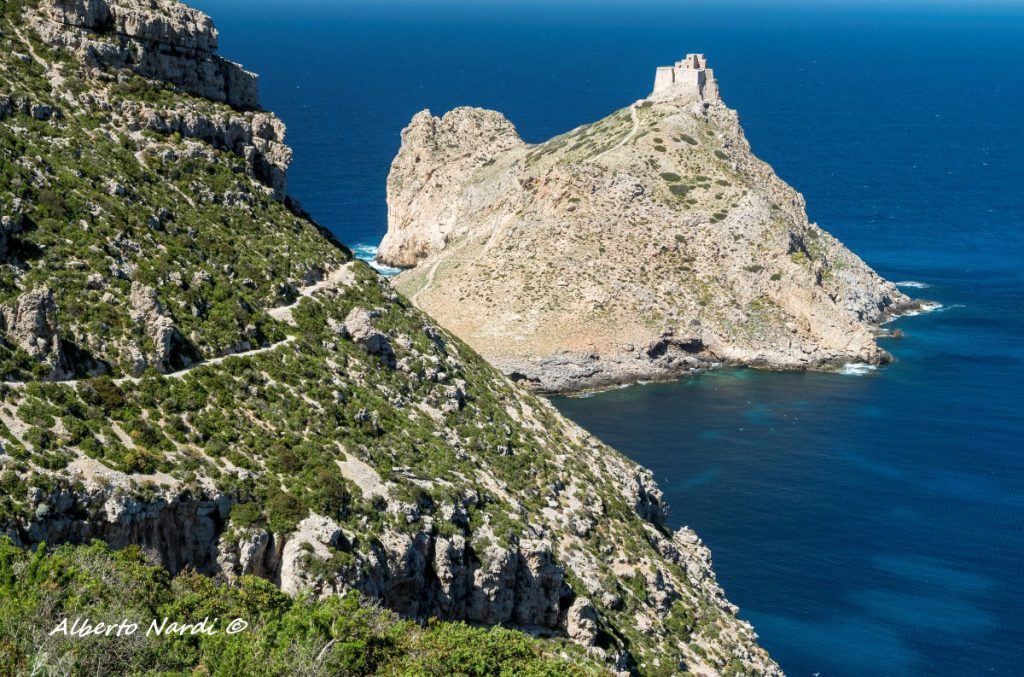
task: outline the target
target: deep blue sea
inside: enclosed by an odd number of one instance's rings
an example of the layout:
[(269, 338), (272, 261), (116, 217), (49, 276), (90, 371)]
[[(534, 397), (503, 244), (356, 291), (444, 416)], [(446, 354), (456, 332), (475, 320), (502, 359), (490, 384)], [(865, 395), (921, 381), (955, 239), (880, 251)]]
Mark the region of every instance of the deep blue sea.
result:
[(863, 2), (847, 5), (706, 2), (636, 3), (564, 2), (333, 2), (329, 0), (193, 0), (214, 17), (222, 32), (222, 53), (261, 73), (262, 102), (285, 120), (296, 155), (290, 189), (317, 218), (350, 245), (376, 245), (386, 229), (385, 178), (403, 126), (422, 107), (438, 113), (466, 104), (503, 110), (527, 141), (539, 141), (605, 115), (649, 93), (655, 68), (695, 51), (708, 54), (727, 103), (738, 110), (754, 151), (806, 196), (811, 216), (891, 280), (916, 283), (905, 291), (943, 304), (941, 310), (898, 321), (906, 338), (886, 341), (897, 362), (864, 374), (775, 374), (741, 370), (720, 371), (675, 384), (650, 385), (555, 402), (562, 411), (655, 472), (674, 510), (672, 524), (693, 526), (711, 547), (720, 582), (790, 675), (1021, 675), (1024, 671), (1024, 6)]

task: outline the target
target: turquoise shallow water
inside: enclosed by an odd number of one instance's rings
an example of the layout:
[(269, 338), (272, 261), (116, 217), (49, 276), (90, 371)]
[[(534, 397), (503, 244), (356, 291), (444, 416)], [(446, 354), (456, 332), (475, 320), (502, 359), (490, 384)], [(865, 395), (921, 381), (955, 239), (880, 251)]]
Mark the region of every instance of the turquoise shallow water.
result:
[(502, 2), (339, 3), (322, 0), (197, 0), (222, 30), (222, 52), (261, 73), (263, 102), (285, 119), (296, 154), (291, 190), (311, 212), (349, 244), (373, 247), (385, 231), (384, 181), (404, 124), (424, 106), (438, 113), (466, 103), (504, 111), (528, 141), (538, 141), (600, 117), (648, 93), (655, 68), (692, 51), (708, 53), (727, 103), (737, 109), (754, 150), (807, 197), (810, 215), (889, 279), (927, 284), (906, 291), (944, 304), (943, 310), (898, 321), (907, 337), (886, 342), (897, 363), (867, 374), (772, 374), (741, 370), (715, 372), (685, 382), (634, 388), (555, 402), (565, 413), (654, 471), (674, 510), (672, 524), (693, 526), (712, 548), (719, 579), (781, 665), (792, 675), (1018, 675), (1024, 662), (1024, 417), (1024, 163), (1024, 11), (1014, 5), (945, 4), (677, 3), (635, 4)]

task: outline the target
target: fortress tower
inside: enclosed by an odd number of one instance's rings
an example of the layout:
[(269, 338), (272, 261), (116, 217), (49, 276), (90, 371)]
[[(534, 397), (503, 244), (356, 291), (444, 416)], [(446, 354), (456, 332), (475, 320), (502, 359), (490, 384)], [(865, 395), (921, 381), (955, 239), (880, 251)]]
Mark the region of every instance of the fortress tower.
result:
[(713, 100), (719, 98), (717, 83), (711, 69), (707, 68), (707, 60), (703, 54), (687, 54), (685, 59), (678, 62), (673, 66), (657, 67), (652, 96), (664, 92), (672, 96), (688, 95), (701, 100)]

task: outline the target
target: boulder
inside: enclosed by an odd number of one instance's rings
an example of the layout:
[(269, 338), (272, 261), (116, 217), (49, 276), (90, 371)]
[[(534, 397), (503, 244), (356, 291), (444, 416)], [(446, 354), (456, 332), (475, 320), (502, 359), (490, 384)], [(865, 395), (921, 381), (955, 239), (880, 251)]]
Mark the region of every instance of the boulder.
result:
[(34, 289), (19, 296), (13, 305), (0, 305), (0, 330), (4, 331), (11, 342), (23, 349), (32, 357), (50, 366), (50, 378), (61, 379), (71, 377), (72, 369), (58, 334), (56, 315), (57, 310), (53, 295), (48, 287)]
[(569, 638), (575, 642), (584, 646), (593, 646), (597, 636), (597, 614), (589, 599), (582, 597), (577, 597), (568, 609), (566, 617), (566, 632)]
[(396, 364), (394, 351), (387, 335), (374, 327), (372, 322), (374, 315), (365, 309), (357, 307), (352, 309), (347, 316), (343, 325), (343, 335), (358, 345), (369, 354), (379, 357), (389, 366), (394, 368)]
[(155, 290), (136, 281), (132, 285), (129, 299), (131, 316), (133, 320), (143, 325), (145, 333), (152, 343), (152, 349), (141, 365), (137, 361), (133, 366), (133, 371), (139, 373), (150, 365), (161, 372), (171, 371), (171, 360), (174, 354), (175, 343), (180, 337), (172, 319), (160, 303)]

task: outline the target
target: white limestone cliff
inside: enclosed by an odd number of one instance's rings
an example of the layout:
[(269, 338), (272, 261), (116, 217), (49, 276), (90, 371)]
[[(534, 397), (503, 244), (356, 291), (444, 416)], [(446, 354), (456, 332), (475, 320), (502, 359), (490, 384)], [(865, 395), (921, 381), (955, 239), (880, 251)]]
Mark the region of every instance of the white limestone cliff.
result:
[(82, 60), (97, 67), (129, 68), (146, 77), (174, 83), (187, 92), (241, 109), (258, 109), (257, 75), (217, 55), (218, 35), (211, 19), (203, 13), (173, 0), (41, 0), (33, 25), (45, 41), (76, 53)]

